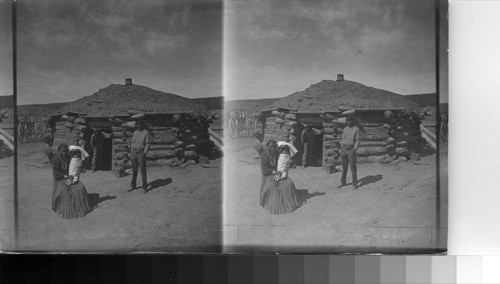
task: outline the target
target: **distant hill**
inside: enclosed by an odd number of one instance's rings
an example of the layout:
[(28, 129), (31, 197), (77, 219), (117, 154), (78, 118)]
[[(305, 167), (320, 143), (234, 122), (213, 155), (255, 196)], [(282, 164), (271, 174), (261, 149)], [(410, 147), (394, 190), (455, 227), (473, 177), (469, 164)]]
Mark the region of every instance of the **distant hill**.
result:
[(14, 105), (13, 96), (0, 96), (0, 109), (11, 108), (13, 108)]
[(192, 99), (195, 103), (201, 105), (205, 106), (208, 110), (212, 111), (213, 110), (219, 110), (223, 109), (224, 101), (224, 97), (220, 96), (218, 97), (212, 97), (200, 98), (196, 98)]
[(435, 106), (436, 104), (436, 93), (429, 93), (425, 94), (421, 94), (405, 95), (405, 98), (418, 104), (422, 107), (431, 106)]

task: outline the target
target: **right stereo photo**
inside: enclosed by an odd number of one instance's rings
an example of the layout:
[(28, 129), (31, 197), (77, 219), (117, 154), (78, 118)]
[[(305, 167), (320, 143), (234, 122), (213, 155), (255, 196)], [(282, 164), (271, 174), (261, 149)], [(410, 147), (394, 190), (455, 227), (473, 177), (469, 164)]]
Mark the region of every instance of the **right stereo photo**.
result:
[(224, 35), (224, 93), (225, 97), (224, 126), (224, 251), (230, 253), (438, 253), (447, 250), (447, 124), (448, 86), (447, 44), (448, 30), (446, 1), (275, 1), (229, 1), (225, 2)]

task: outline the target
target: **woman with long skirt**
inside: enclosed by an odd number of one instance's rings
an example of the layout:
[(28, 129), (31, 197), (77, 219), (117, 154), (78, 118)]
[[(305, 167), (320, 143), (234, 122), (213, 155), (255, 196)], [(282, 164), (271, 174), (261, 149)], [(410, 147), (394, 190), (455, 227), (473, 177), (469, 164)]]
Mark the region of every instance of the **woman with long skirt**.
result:
[(260, 166), (262, 174), (262, 178), (260, 194), (260, 204), (263, 208), (266, 206), (269, 196), (270, 191), (274, 190), (276, 187), (274, 179), (274, 176), (277, 172), (277, 143), (273, 140), (269, 140), (266, 144), (266, 149), (261, 153), (260, 158)]
[(291, 178), (289, 177), (288, 172), (292, 161), (291, 157), (297, 153), (297, 151), (295, 147), (289, 143), (280, 141), (278, 144), (278, 149), (280, 153), (277, 165), (277, 172), (274, 177), (275, 186), (270, 189), (268, 199), (265, 208), (272, 214), (282, 214), (291, 213), (301, 206), (297, 193), (296, 188)]
[(52, 164), (53, 166), (52, 171), (54, 180), (53, 184), (52, 207), (53, 211), (65, 219), (72, 219), (82, 217), (89, 213), (93, 208), (89, 201), (87, 192), (85, 187), (81, 181), (71, 184), (67, 183), (69, 166), (69, 149), (67, 145), (61, 144), (58, 148), (58, 155), (53, 156)]

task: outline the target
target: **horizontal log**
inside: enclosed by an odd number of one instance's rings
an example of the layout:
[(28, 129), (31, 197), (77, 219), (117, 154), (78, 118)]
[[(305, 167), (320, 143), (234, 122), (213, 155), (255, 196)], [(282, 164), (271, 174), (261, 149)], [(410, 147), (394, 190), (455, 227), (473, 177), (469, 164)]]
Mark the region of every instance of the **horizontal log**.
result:
[(194, 151), (185, 151), (184, 154), (185, 157), (190, 158), (196, 156), (196, 152)]
[(185, 147), (185, 143), (182, 141), (178, 140), (176, 141), (175, 141), (174, 145), (177, 147)]
[(115, 154), (115, 159), (118, 160), (126, 159), (130, 159), (129, 153), (125, 152), (119, 152)]
[(157, 138), (160, 139), (177, 139), (177, 133), (161, 132), (154, 131), (156, 132), (151, 133), (151, 137)]
[(334, 140), (338, 140), (342, 138), (342, 135), (340, 134), (336, 134), (338, 135), (323, 135), (323, 141)]
[(360, 141), (360, 147), (384, 147), (388, 144), (384, 141)]
[(116, 152), (129, 152), (130, 148), (129, 150), (129, 144), (115, 144), (117, 145), (113, 145), (113, 151)]
[(360, 130), (361, 130), (368, 134), (377, 134), (381, 133), (384, 134), (388, 134), (388, 129), (383, 126), (367, 126), (361, 125), (359, 126)]
[(106, 117), (106, 120), (101, 120), (103, 119), (96, 120), (86, 119), (86, 125), (93, 128), (110, 128), (113, 126), (113, 122), (112, 124)]
[(409, 144), (408, 143), (407, 141), (398, 141), (400, 142), (396, 142), (396, 146), (399, 147), (405, 147)]
[(373, 135), (367, 134), (365, 135), (361, 135), (360, 140), (361, 141), (383, 141), (387, 139), (388, 137), (388, 135)]
[(395, 153), (401, 156), (409, 156), (410, 154), (410, 153), (406, 147), (395, 148)]
[(334, 148), (330, 148), (326, 151), (326, 155), (329, 156), (339, 155), (340, 153), (339, 151), (341, 150), (337, 147)]
[(283, 118), (287, 120), (296, 120), (297, 118), (296, 114), (285, 114)]
[(324, 119), (318, 116), (298, 116), (296, 120), (298, 123), (305, 124), (309, 124), (322, 126), (322, 124), (324, 121)]
[(113, 126), (112, 129), (113, 132), (121, 132), (129, 130), (127, 129), (129, 128), (118, 126)]
[(340, 157), (336, 156), (328, 156), (330, 157), (326, 157), (324, 161), (326, 164), (335, 165), (342, 165), (342, 161)]
[(152, 150), (175, 150), (177, 147), (173, 144), (156, 144), (154, 145), (150, 145), (149, 149)]
[(192, 144), (196, 145), (197, 149), (199, 147), (207, 146), (208, 145), (212, 145), (212, 142), (209, 137), (208, 139), (204, 139), (195, 141), (194, 140)]
[(118, 138), (130, 138), (134, 135), (132, 134), (134, 133), (126, 131), (122, 132), (118, 131), (119, 132), (113, 132), (113, 137)]
[(146, 161), (147, 167), (155, 167), (164, 166), (177, 167), (182, 165), (182, 162), (176, 158), (172, 158), (170, 159), (162, 159), (151, 161)]
[(84, 118), (78, 117), (80, 118), (75, 118), (73, 121), (74, 125), (75, 124), (85, 125), (86, 122)]
[(148, 128), (153, 131), (170, 131), (175, 132), (179, 131), (179, 128), (172, 126), (149, 126)]
[(172, 144), (174, 143), (179, 139), (175, 138), (153, 138), (155, 139), (151, 139), (151, 144)]
[(169, 159), (177, 156), (175, 151), (171, 150), (150, 150), (146, 155), (146, 160), (152, 160), (165, 159)]
[(128, 121), (130, 122), (126, 122), (122, 124), (121, 123), (121, 127), (131, 130), (129, 129), (135, 129), (135, 122), (133, 121)]
[(123, 144), (127, 141), (126, 140), (115, 138), (112, 140), (113, 145), (114, 144)]
[(395, 143), (403, 141), (405, 141), (409, 143), (421, 143), (422, 141), (422, 137), (420, 136), (409, 136), (407, 137), (400, 137), (396, 138), (392, 137), (388, 137), (386, 140), (387, 143)]
[(377, 156), (384, 155), (388, 153), (388, 150), (384, 147), (359, 147), (357, 151), (356, 152), (356, 156), (364, 157), (365, 156)]
[(288, 121), (281, 118), (275, 118), (275, 123), (280, 124), (284, 124), (285, 122), (289, 122)]
[(356, 157), (357, 163), (363, 164), (364, 163), (376, 163), (376, 162), (384, 164), (390, 163), (393, 160), (387, 155), (383, 155), (381, 156), (375, 156), (361, 157)]
[(324, 140), (323, 142), (323, 146), (325, 147), (329, 147), (329, 148), (333, 147), (337, 147), (339, 144), (340, 143), (335, 141), (337, 140)]

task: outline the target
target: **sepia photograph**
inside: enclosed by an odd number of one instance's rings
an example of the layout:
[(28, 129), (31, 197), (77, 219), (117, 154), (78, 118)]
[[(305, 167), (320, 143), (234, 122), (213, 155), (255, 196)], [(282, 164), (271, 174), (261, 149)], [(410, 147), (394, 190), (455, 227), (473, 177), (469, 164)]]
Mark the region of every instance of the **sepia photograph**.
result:
[(18, 186), (19, 250), (51, 252), (103, 252), (124, 251), (192, 253), (220, 252), (222, 243), (221, 223), (222, 189), (222, 107), (222, 3), (217, 1), (61, 1), (57, 0), (35, 1), (17, 1), (17, 94), (19, 126), (16, 130), (18, 139)]
[(224, 212), (224, 251), (230, 253), (431, 253), (446, 251), (447, 203), (447, 7), (446, 1), (321, 1), (227, 1), (225, 8), (224, 55), (224, 127), (225, 131)]
[(0, 1), (0, 250), (11, 250), (15, 249), (14, 212), (14, 114), (13, 77), (13, 62), (12, 58), (13, 52), (12, 29), (12, 7), (8, 1)]

